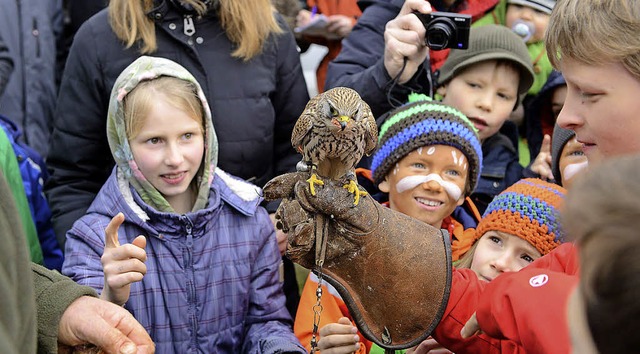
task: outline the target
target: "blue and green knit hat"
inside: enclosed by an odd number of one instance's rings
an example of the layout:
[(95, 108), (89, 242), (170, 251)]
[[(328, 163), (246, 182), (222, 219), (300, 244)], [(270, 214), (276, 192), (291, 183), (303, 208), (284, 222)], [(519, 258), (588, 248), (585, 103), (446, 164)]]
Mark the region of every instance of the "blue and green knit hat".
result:
[(489, 231), (499, 231), (520, 237), (531, 244), (543, 255), (548, 253), (564, 241), (564, 237), (559, 220), (561, 206), (567, 191), (563, 187), (535, 178), (527, 178), (517, 182), (503, 191), (490, 202), (483, 216), (476, 229), (476, 240)]
[(411, 152), (421, 147), (433, 145), (446, 145), (454, 147), (461, 151), (466, 157), (469, 163), (468, 186), (467, 195), (475, 189), (479, 177), (482, 164), (482, 153), (481, 144), (475, 128), (471, 122), (463, 113), (452, 107), (432, 100), (428, 96), (420, 94), (411, 94), (409, 98), (409, 102), (391, 112), (380, 128), (377, 148), (372, 158), (371, 169), (375, 184), (381, 183), (396, 163)]

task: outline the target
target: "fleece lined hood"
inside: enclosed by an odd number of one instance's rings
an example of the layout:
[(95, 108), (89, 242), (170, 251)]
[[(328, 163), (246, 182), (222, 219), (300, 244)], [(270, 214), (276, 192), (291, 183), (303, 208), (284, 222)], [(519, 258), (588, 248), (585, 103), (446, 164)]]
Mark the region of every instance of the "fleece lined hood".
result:
[(156, 79), (161, 76), (169, 76), (188, 81), (196, 86), (198, 96), (202, 102), (204, 109), (205, 132), (204, 137), (205, 150), (202, 164), (195, 179), (197, 187), (197, 198), (191, 211), (198, 211), (206, 206), (209, 194), (209, 190), (217, 163), (218, 151), (218, 141), (213, 127), (211, 111), (201, 87), (194, 77), (182, 66), (168, 59), (145, 56), (142, 56), (124, 69), (117, 79), (111, 92), (107, 121), (107, 134), (109, 145), (117, 166), (119, 178), (123, 178), (133, 186), (145, 203), (162, 212), (174, 212), (173, 208), (155, 187), (143, 176), (134, 159), (126, 134), (123, 101), (127, 94), (136, 88), (138, 84), (144, 81)]

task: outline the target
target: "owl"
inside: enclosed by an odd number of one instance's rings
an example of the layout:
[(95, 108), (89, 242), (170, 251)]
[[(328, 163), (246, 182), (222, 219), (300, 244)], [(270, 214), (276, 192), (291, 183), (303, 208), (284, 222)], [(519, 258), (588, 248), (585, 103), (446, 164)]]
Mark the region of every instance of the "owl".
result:
[(364, 154), (370, 155), (376, 146), (378, 130), (375, 120), (368, 105), (355, 90), (344, 87), (336, 87), (316, 96), (309, 101), (294, 127), (291, 140), (293, 146), (302, 156), (302, 161), (298, 165), (298, 170), (310, 170), (311, 176), (308, 180), (311, 194), (315, 196), (315, 185), (323, 185), (322, 178), (337, 179), (345, 179), (345, 186), (354, 196), (354, 205), (358, 204), (360, 196), (367, 194), (357, 187), (355, 172), (355, 167)]

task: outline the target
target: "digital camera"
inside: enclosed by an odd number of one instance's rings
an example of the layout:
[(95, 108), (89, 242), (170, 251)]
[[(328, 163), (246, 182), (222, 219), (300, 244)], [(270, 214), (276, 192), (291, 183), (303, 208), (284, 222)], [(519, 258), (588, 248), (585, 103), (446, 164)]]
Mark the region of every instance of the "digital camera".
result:
[(434, 12), (425, 14), (414, 12), (424, 25), (426, 31), (425, 38), (426, 45), (433, 50), (441, 50), (446, 48), (461, 49), (468, 49), (471, 20), (471, 15), (445, 12)]

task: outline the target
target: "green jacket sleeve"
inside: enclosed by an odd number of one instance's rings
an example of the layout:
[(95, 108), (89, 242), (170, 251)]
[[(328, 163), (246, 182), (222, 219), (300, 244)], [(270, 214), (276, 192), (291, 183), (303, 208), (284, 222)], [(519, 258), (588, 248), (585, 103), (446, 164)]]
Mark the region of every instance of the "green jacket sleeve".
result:
[(38, 353), (57, 353), (57, 349), (58, 325), (63, 313), (72, 302), (78, 298), (86, 295), (93, 296), (97, 296), (95, 292), (92, 288), (79, 285), (69, 278), (55, 271), (47, 269), (39, 265), (32, 263), (32, 271), (34, 278), (37, 314)]
[(0, 128), (0, 165), (13, 196), (23, 228), (26, 238), (31, 260), (39, 264), (43, 264), (43, 256), (34, 222), (32, 218), (23, 183), (15, 153), (7, 136), (4, 130)]
[(24, 233), (20, 224), (14, 221), (17, 212), (11, 196), (11, 191), (0, 168), (0, 300), (0, 353), (34, 353), (36, 349), (36, 315), (33, 285), (29, 269), (29, 262)]

